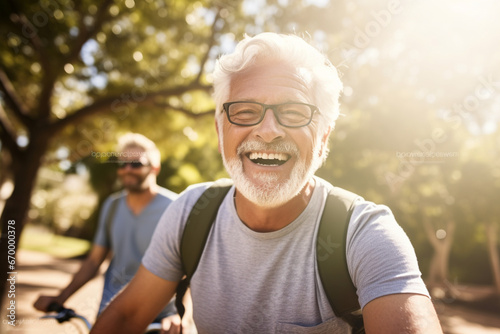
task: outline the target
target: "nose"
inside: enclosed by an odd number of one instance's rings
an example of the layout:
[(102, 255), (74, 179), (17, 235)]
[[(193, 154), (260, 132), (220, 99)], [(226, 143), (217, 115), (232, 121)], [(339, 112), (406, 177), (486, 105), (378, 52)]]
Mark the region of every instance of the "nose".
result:
[(264, 116), (263, 120), (256, 127), (254, 131), (255, 135), (262, 140), (266, 142), (271, 142), (275, 140), (284, 138), (286, 134), (282, 126), (278, 122), (276, 118), (272, 109), (267, 109)]

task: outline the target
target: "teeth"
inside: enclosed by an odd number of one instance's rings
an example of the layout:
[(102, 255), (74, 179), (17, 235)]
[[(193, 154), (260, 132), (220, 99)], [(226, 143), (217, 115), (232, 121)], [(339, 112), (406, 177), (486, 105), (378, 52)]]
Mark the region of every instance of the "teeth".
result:
[(252, 160), (260, 159), (273, 160), (279, 160), (284, 161), (288, 160), (288, 156), (286, 154), (280, 153), (269, 153), (271, 154), (265, 153), (257, 152), (253, 152), (249, 154), (249, 158)]

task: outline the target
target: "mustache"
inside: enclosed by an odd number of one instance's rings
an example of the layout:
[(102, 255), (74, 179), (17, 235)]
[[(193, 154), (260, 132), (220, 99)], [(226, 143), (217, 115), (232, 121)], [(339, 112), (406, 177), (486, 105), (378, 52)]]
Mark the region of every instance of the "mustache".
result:
[(132, 172), (127, 172), (121, 175), (124, 176), (129, 176), (137, 178), (140, 178), (140, 176)]
[(253, 140), (249, 140), (240, 144), (237, 149), (237, 154), (240, 155), (248, 152), (257, 151), (271, 151), (279, 153), (286, 153), (292, 155), (298, 156), (300, 154), (298, 147), (294, 143), (288, 142), (267, 143), (260, 141)]

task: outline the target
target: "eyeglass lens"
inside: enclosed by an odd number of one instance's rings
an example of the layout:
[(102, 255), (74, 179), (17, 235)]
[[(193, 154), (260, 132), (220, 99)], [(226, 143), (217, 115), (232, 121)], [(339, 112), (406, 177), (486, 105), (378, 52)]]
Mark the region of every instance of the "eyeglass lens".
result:
[(144, 166), (148, 166), (145, 164), (144, 164), (140, 161), (121, 161), (119, 162), (118, 163), (118, 168), (123, 169), (124, 167), (125, 169), (127, 165), (131, 167), (133, 169), (138, 169)]
[(272, 109), (279, 123), (282, 125), (290, 127), (301, 127), (309, 124), (316, 107), (308, 104), (296, 103), (287, 103), (275, 105), (267, 105), (254, 102), (231, 102), (224, 105), (226, 109), (229, 120), (234, 124), (246, 126), (255, 125), (261, 122), (264, 117), (265, 113), (268, 109)]

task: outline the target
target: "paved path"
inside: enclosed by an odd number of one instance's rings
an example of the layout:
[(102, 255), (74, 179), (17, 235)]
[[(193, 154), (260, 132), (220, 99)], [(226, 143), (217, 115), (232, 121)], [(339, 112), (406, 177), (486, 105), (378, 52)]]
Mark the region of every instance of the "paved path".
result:
[[(79, 267), (80, 261), (72, 259), (68, 260), (58, 259), (42, 253), (19, 250), (17, 259), (16, 306), (17, 304), (16, 315), (17, 325), (14, 327), (7, 324), (3, 320), (1, 333), (30, 334), (66, 334), (87, 333), (86, 327), (82, 326), (79, 321), (72, 320), (73, 323), (58, 324), (54, 319), (40, 319), (44, 314), (34, 309), (32, 305), (40, 294), (52, 295), (57, 294), (60, 289), (70, 282), (71, 276)], [(99, 275), (76, 293), (68, 300), (65, 306), (73, 309), (86, 317), (90, 321), (94, 323), (103, 284), (103, 276)], [(2, 320), (7, 319), (2, 312)]]
[[(71, 274), (78, 269), (79, 261), (72, 259), (68, 260), (58, 259), (45, 254), (20, 250), (18, 254), (16, 293), (16, 312), (17, 326), (13, 327), (6, 324), (5, 307), (2, 307), (2, 333), (25, 334), (65, 334), (88, 333), (76, 320), (70, 324), (59, 325), (53, 320), (41, 320), (42, 313), (35, 310), (32, 305), (39, 294), (55, 294), (71, 280)], [(445, 334), (500, 334), (500, 318), (487, 313), (475, 311), (450, 303), (440, 303), (436, 305)], [(72, 308), (89, 319), (93, 323), (102, 291), (103, 277), (99, 275), (68, 300), (66, 306)]]

